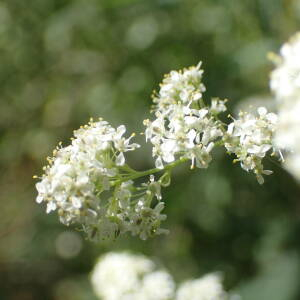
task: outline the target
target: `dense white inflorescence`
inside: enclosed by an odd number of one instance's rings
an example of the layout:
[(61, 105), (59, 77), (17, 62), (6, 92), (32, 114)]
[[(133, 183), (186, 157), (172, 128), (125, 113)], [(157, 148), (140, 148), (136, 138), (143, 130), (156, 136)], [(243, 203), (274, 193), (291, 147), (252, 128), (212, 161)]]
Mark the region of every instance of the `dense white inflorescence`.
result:
[(288, 104), (287, 102), (288, 100), (295, 104), (295, 96), (299, 98), (300, 90), (300, 32), (292, 37), (289, 41), (282, 46), (280, 52), (280, 56), (273, 57), (274, 62), (276, 63), (277, 67), (271, 74), (271, 78), (270, 85), (276, 96), (277, 100), (283, 104)]
[(174, 282), (170, 274), (162, 270), (157, 270), (156, 266), (153, 261), (141, 255), (135, 255), (127, 253), (117, 253), (111, 252), (102, 257), (95, 266), (91, 276), (91, 281), (95, 292), (98, 297), (103, 300), (169, 300), (173, 298), (175, 286)]
[[(101, 119), (97, 122), (92, 121), (87, 125), (74, 132), (74, 138), (68, 147), (58, 147), (54, 152), (54, 156), (49, 159), (49, 165), (44, 168), (45, 173), (36, 185), (38, 192), (37, 203), (45, 202), (47, 206), (47, 212), (57, 211), (61, 222), (66, 225), (79, 224), (91, 240), (113, 239), (126, 232), (139, 237), (144, 240), (151, 236), (166, 233), (168, 231), (160, 228), (160, 223), (166, 219), (166, 215), (162, 214), (165, 205), (161, 196), (161, 187), (169, 185), (171, 170), (180, 163), (191, 160), (191, 168), (207, 168), (212, 159), (211, 152), (214, 147), (224, 145), (229, 153), (233, 153), (237, 156), (236, 161), (240, 161), (242, 168), (255, 173), (259, 183), (264, 183), (263, 175), (272, 174), (270, 170), (264, 170), (262, 162), (268, 151), (273, 149), (273, 137), (278, 117), (261, 106), (258, 110), (258, 115), (244, 112), (240, 114), (240, 118), (228, 125), (219, 119), (219, 113), (226, 111), (226, 100), (212, 99), (210, 105), (206, 105), (202, 97), (205, 87), (202, 82), (203, 71), (200, 64), (181, 71), (173, 71), (165, 76), (159, 91), (153, 96), (155, 120), (144, 120), (146, 141), (150, 141), (153, 146), (152, 150), (156, 168), (144, 171), (136, 171), (126, 164), (125, 153), (137, 149), (139, 145), (131, 142), (133, 135), (125, 139), (126, 128), (123, 124), (116, 129)], [(297, 79), (289, 85), (288, 92), (282, 93), (285, 70), (275, 72), (273, 88), (280, 90), (279, 97), (286, 94), (288, 99), (293, 99), (293, 90), (299, 91)], [(281, 124), (298, 124), (295, 115), (300, 109), (299, 100), (291, 112), (288, 104), (285, 113), (281, 113)], [(136, 184), (133, 180), (150, 175), (148, 182)], [(299, 170), (300, 159), (292, 159), (293, 168)], [(165, 171), (159, 180), (155, 180), (154, 173), (160, 172)], [(284, 50), (285, 55), (295, 55), (293, 50)], [(282, 141), (283, 137), (278, 130), (278, 141)], [(290, 133), (293, 136), (300, 133)]]
[(141, 255), (136, 255), (125, 253), (110, 252), (99, 259), (95, 266), (91, 276), (91, 281), (96, 295), (103, 300), (196, 300), (228, 300), (231, 296), (223, 290), (221, 275), (215, 273), (208, 274), (199, 279), (189, 280), (179, 285), (177, 290), (172, 277), (167, 271), (158, 269), (153, 261)]
[(167, 271), (159, 270), (145, 275), (142, 282), (141, 288), (138, 299), (143, 300), (168, 300), (173, 298), (175, 288), (175, 284), (171, 275)]
[(218, 274), (213, 273), (205, 275), (201, 278), (187, 281), (181, 284), (178, 289), (176, 293), (176, 300), (228, 300), (228, 294), (224, 290), (222, 285), (221, 278)]
[(284, 166), (300, 181), (300, 129), (300, 47), (300, 33), (298, 33), (290, 39), (290, 41), (283, 45), (280, 51), (280, 56), (273, 56), (273, 59), (276, 65), (276, 69), (271, 74), (270, 86), (277, 100), (278, 112), (279, 119), (278, 122), (278, 127), (275, 138), (276, 145), (280, 148), (286, 150)]
[(143, 121), (146, 128), (145, 132), (146, 140), (151, 142), (153, 146), (152, 153), (156, 159), (155, 164), (157, 168), (163, 168), (165, 163), (170, 163), (179, 158), (186, 158), (192, 160), (192, 169), (195, 165), (199, 168), (207, 168), (212, 158), (210, 154), (215, 145), (215, 141), (223, 135), (223, 128), (221, 123), (216, 117), (217, 114), (226, 110), (225, 100), (213, 99), (210, 106), (206, 106), (202, 98), (202, 94), (205, 90), (202, 80), (203, 71), (200, 63), (195, 67), (191, 67), (182, 71), (173, 71), (165, 76), (158, 93), (153, 96), (155, 118), (153, 121), (147, 120)]
[[(124, 125), (114, 128), (104, 121), (100, 120), (99, 122), (91, 122), (87, 125), (74, 132), (74, 136), (71, 145), (63, 148), (59, 146), (54, 152), (54, 157), (49, 159), (49, 165), (44, 168), (45, 173), (36, 185), (38, 192), (37, 203), (45, 202), (47, 206), (47, 213), (57, 210), (62, 223), (67, 225), (75, 223), (81, 225), (90, 239), (96, 240), (116, 237), (120, 234), (128, 231), (145, 239), (149, 236), (166, 232), (159, 228), (160, 222), (167, 217), (161, 214), (165, 204), (161, 202), (160, 183), (154, 180), (154, 176), (150, 176), (150, 181), (136, 187), (133, 181), (125, 179), (132, 174), (127, 172), (132, 170), (125, 164), (125, 152), (134, 150), (140, 146), (130, 142), (132, 135), (128, 138), (123, 137), (126, 130)], [(157, 203), (153, 208), (152, 201), (155, 197)]]
[(273, 138), (277, 122), (277, 115), (273, 113), (268, 113), (265, 107), (259, 107), (257, 110), (257, 115), (245, 112), (240, 112), (239, 118), (228, 125), (227, 131), (223, 138), (225, 146), (229, 153), (234, 153), (237, 157), (235, 161), (239, 161), (241, 163), (241, 167), (245, 170), (254, 172), (260, 185), (264, 182), (263, 175), (268, 175), (273, 172), (269, 170), (264, 170), (262, 162), (268, 151), (273, 149), (275, 151), (273, 144)]

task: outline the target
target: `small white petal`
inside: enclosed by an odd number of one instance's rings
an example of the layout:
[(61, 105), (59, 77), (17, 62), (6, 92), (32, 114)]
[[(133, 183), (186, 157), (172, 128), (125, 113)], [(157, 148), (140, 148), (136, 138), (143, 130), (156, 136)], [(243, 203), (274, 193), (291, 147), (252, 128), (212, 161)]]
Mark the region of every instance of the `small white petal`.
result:
[(116, 159), (116, 165), (121, 166), (123, 166), (125, 163), (125, 157), (123, 153), (124, 152), (120, 152)]
[(265, 116), (267, 113), (267, 109), (264, 107), (259, 107), (257, 110), (260, 116)]
[(164, 168), (163, 163), (161, 157), (158, 157), (155, 162), (155, 164), (156, 168), (161, 169), (163, 169)]

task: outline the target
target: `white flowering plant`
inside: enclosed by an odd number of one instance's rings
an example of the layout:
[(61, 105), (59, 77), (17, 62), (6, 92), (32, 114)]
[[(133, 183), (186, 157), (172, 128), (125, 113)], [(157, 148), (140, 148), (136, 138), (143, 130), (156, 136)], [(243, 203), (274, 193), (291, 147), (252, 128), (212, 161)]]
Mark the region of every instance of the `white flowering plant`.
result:
[[(148, 170), (138, 171), (128, 164), (126, 153), (137, 149), (142, 146), (132, 141), (136, 134), (126, 135), (126, 128), (123, 124), (115, 128), (102, 119), (95, 121), (91, 120), (88, 124), (75, 131), (70, 145), (63, 147), (61, 143), (53, 152), (53, 157), (48, 158), (49, 164), (44, 167), (44, 172), (36, 186), (38, 192), (37, 203), (46, 203), (46, 213), (57, 211), (60, 221), (66, 225), (75, 224), (80, 226), (90, 240), (97, 241), (108, 239), (115, 239), (121, 234), (128, 232), (145, 240), (150, 237), (169, 232), (160, 226), (167, 216), (163, 214), (164, 204), (161, 189), (170, 185), (172, 170), (178, 165), (190, 163), (190, 168), (206, 169), (213, 159), (213, 150), (218, 147), (225, 149), (226, 153), (234, 157), (232, 162), (239, 162), (243, 170), (254, 174), (259, 184), (264, 184), (264, 176), (272, 174), (271, 170), (265, 169), (264, 162), (267, 157), (277, 155), (284, 165), (296, 178), (300, 179), (299, 117), (300, 109), (300, 32), (287, 43), (282, 46), (280, 56), (269, 54), (277, 67), (271, 74), (270, 87), (275, 96), (279, 115), (261, 106), (252, 112), (242, 111), (234, 117), (227, 113), (226, 100), (214, 98), (207, 103), (202, 96), (206, 89), (202, 81), (203, 71), (200, 63), (196, 66), (178, 71), (173, 71), (165, 76), (158, 91), (153, 93), (152, 117), (143, 121), (146, 130), (142, 134), (147, 142), (151, 144), (154, 167)], [(143, 256), (126, 253), (109, 253), (99, 259), (92, 273), (91, 280), (96, 295), (102, 300), (127, 300), (131, 299), (154, 300), (218, 300), (241, 299), (224, 291), (220, 275), (216, 273), (208, 274), (199, 279), (188, 280), (177, 287), (170, 273), (163, 269), (159, 269), (153, 261)]]
[[(52, 158), (48, 158), (50, 164), (44, 168), (44, 174), (36, 185), (38, 192), (37, 203), (46, 203), (46, 212), (57, 211), (61, 222), (66, 225), (79, 224), (91, 240), (115, 239), (121, 234), (128, 232), (143, 239), (168, 232), (160, 227), (162, 221), (166, 219), (166, 215), (162, 213), (166, 203), (162, 200), (161, 188), (170, 185), (172, 169), (179, 165), (190, 161), (190, 168), (207, 168), (212, 160), (214, 147), (224, 147), (227, 153), (235, 156), (234, 162), (240, 162), (242, 168), (248, 172), (253, 172), (261, 185), (264, 181), (263, 175), (269, 175), (273, 171), (264, 169), (263, 161), (266, 156), (275, 154), (280, 151), (274, 146), (273, 139), (277, 124), (277, 115), (269, 112), (263, 107), (259, 107), (256, 114), (241, 111), (237, 119), (228, 115), (228, 122), (222, 121), (219, 115), (227, 110), (226, 101), (215, 97), (207, 104), (202, 96), (206, 89), (202, 81), (203, 71), (200, 64), (178, 71), (173, 71), (166, 75), (158, 91), (153, 94), (152, 118), (144, 121), (146, 142), (152, 143), (152, 154), (155, 160), (155, 168), (139, 172), (126, 163), (126, 152), (135, 150), (141, 146), (131, 141), (135, 134), (125, 137), (126, 129), (124, 125), (115, 128), (102, 119), (95, 121), (91, 120), (88, 124), (75, 131), (70, 145), (65, 147), (60, 144), (55, 150)], [(139, 184), (140, 178), (144, 178), (144, 182)]]
[(207, 274), (200, 278), (187, 280), (177, 286), (171, 274), (166, 270), (158, 267), (154, 261), (147, 257), (141, 255), (124, 252), (109, 252), (98, 259), (91, 274), (91, 282), (95, 293), (101, 300), (231, 300), (240, 298), (234, 298), (236, 295), (226, 292), (223, 287), (221, 274), (216, 272)]
[(275, 63), (276, 67), (271, 74), (270, 87), (275, 96), (278, 112), (278, 124), (275, 137), (275, 145), (285, 151), (285, 158), (284, 167), (298, 180), (300, 180), (300, 116), (300, 36), (300, 32), (293, 36), (290, 40), (281, 47), (280, 55), (272, 54), (270, 56)]

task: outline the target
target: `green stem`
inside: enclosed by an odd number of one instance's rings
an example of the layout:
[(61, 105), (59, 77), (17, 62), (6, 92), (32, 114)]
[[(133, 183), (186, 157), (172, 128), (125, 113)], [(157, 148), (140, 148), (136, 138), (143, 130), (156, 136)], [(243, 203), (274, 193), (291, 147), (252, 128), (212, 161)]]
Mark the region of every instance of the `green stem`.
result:
[(181, 158), (178, 160), (174, 161), (174, 162), (167, 165), (162, 169), (157, 168), (153, 168), (145, 171), (137, 171), (133, 174), (123, 179), (120, 179), (113, 182), (111, 182), (111, 186), (115, 186), (120, 184), (123, 182), (136, 179), (142, 177), (160, 172), (167, 171), (165, 170), (170, 170), (179, 165), (189, 160), (188, 158)]

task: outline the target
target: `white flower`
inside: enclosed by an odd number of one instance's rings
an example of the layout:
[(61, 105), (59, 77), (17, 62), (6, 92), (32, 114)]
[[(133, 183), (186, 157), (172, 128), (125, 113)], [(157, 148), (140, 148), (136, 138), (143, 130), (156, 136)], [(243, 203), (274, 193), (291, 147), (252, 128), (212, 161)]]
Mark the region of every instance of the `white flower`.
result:
[(176, 295), (176, 300), (224, 300), (228, 299), (227, 294), (223, 289), (220, 276), (217, 274), (212, 273), (204, 276), (201, 278), (187, 281), (181, 284), (178, 289)]
[(300, 179), (300, 157), (299, 153), (289, 153), (285, 161), (285, 166), (299, 181)]
[(216, 117), (217, 114), (226, 110), (225, 102), (216, 98), (212, 99), (211, 106), (205, 106), (202, 95), (205, 90), (202, 80), (203, 71), (200, 63), (195, 67), (191, 67), (182, 71), (173, 71), (166, 75), (157, 94), (153, 99), (155, 106), (154, 110), (156, 119), (152, 121), (148, 120), (144, 120), (146, 141), (150, 141), (153, 145), (152, 152), (153, 156), (156, 157), (155, 166), (160, 169), (164, 169), (164, 163), (170, 163), (181, 157), (191, 159), (193, 168), (196, 159), (196, 166), (202, 168), (206, 168), (211, 160), (210, 153), (215, 144), (212, 142), (223, 136), (223, 130), (222, 124)]
[(277, 100), (279, 121), (278, 119), (278, 126), (275, 137), (275, 142), (278, 147), (286, 151), (285, 156), (286, 160), (284, 164), (287, 170), (291, 172), (300, 181), (300, 167), (299, 163), (300, 151), (300, 145), (299, 141), (300, 137), (300, 120), (299, 116), (300, 112), (300, 33), (296, 33), (288, 42), (283, 45), (280, 52), (281, 56), (277, 57), (274, 60), (276, 64), (276, 68), (271, 74), (270, 86)]
[(210, 110), (211, 112), (216, 114), (226, 111), (227, 109), (225, 103), (226, 105), (227, 100), (220, 100), (217, 98), (213, 98), (211, 101), (211, 106)]
[(297, 33), (291, 38), (289, 42), (283, 45), (280, 51), (281, 56), (276, 58), (277, 64), (277, 68), (272, 72), (271, 77), (270, 85), (277, 98), (280, 103), (283, 103), (289, 101), (293, 101), (294, 96), (298, 97), (300, 93), (300, 33)]
[(262, 174), (267, 175), (272, 174), (272, 171), (266, 170), (263, 169), (262, 159), (265, 157), (267, 152), (271, 149), (275, 150), (273, 147), (273, 138), (277, 123), (277, 116), (273, 113), (268, 113), (266, 108), (260, 106), (257, 110), (257, 115), (245, 112), (241, 112), (238, 119), (229, 124), (227, 132), (223, 138), (225, 146), (229, 153), (234, 153), (237, 157), (236, 161), (240, 161), (242, 168), (247, 171), (252, 171), (256, 174), (257, 180), (261, 185), (264, 181)]
[(177, 289), (174, 281), (170, 273), (165, 270), (158, 269), (153, 261), (141, 255), (136, 255), (125, 253), (111, 252), (101, 257), (96, 264), (91, 275), (91, 282), (96, 295), (103, 300), (226, 300), (233, 299), (232, 295), (224, 291), (222, 284), (222, 277), (217, 273), (210, 273), (198, 279), (189, 280), (180, 284)]
[(174, 293), (175, 285), (170, 274), (165, 271), (157, 270), (153, 261), (141, 255), (135, 255), (127, 253), (117, 253), (111, 252), (101, 257), (95, 266), (91, 276), (92, 285), (97, 296), (104, 300), (168, 300), (172, 298)]
[[(91, 240), (115, 239), (119, 235), (126, 232), (137, 235), (144, 240), (151, 236), (168, 232), (160, 227), (161, 221), (166, 220), (166, 215), (161, 214), (164, 207), (161, 194), (161, 184), (151, 175), (149, 181), (136, 187), (134, 182), (124, 177), (124, 170), (129, 170), (128, 177), (136, 171), (124, 166), (125, 160), (124, 152), (135, 150), (139, 145), (130, 143), (133, 134), (128, 139), (124, 138), (125, 126), (120, 126), (116, 130), (106, 122), (100, 121), (95, 123), (91, 122), (74, 133), (75, 138), (69, 146), (55, 150), (54, 157), (49, 159), (50, 163), (45, 169), (45, 173), (36, 185), (38, 192), (37, 203), (47, 202), (47, 213), (57, 210), (62, 223), (66, 225), (75, 223), (81, 225), (83, 229)], [(158, 202), (152, 209), (152, 201), (155, 197)], [(106, 195), (102, 192), (110, 190)]]
[(120, 125), (122, 126), (119, 126), (113, 136), (113, 140), (115, 149), (120, 152), (118, 156), (117, 155), (116, 163), (121, 166), (125, 164), (125, 161), (124, 152), (131, 151), (135, 150), (135, 149), (140, 147), (140, 145), (135, 143), (131, 144), (130, 143), (131, 138), (135, 136), (135, 134), (133, 134), (127, 139), (124, 138), (123, 135), (126, 131), (126, 129), (124, 125)]
[(112, 300), (131, 299), (127, 297), (136, 293), (140, 286), (140, 277), (147, 273), (151, 272), (154, 268), (154, 264), (152, 261), (141, 255), (135, 255), (124, 253), (112, 253), (107, 254), (98, 261), (94, 268), (91, 278), (91, 280), (95, 293), (104, 300)]
[(205, 86), (201, 82), (203, 71), (200, 67), (202, 66), (200, 62), (196, 67), (192, 67), (188, 69), (183, 70), (183, 72), (171, 71), (169, 75), (166, 76), (159, 92), (159, 96), (163, 102), (168, 99), (177, 101), (180, 100), (185, 103), (192, 101), (196, 101), (202, 97), (202, 94), (205, 90)]
[(106, 121), (99, 120), (99, 122), (91, 122), (87, 125), (74, 132), (74, 138), (69, 146), (63, 148), (59, 147), (54, 151), (54, 157), (49, 159), (49, 165), (44, 168), (45, 172), (40, 181), (35, 185), (38, 191), (38, 195), (36, 201), (39, 203), (44, 202), (48, 205), (46, 209), (47, 213), (57, 210), (60, 218), (61, 222), (67, 225), (74, 223), (80, 224), (91, 239), (100, 239), (114, 237), (120, 230), (120, 220), (113, 215), (108, 215), (107, 211), (107, 207), (103, 202), (107, 202), (107, 199), (100, 197), (102, 192), (111, 188), (110, 182), (116, 180), (120, 171), (118, 167), (124, 165), (125, 161), (124, 152), (131, 151), (140, 146), (137, 144), (129, 144), (133, 135), (127, 139), (122, 136), (126, 131), (125, 126), (121, 126), (116, 129), (112, 128)]
[(299, 96), (299, 100), (295, 99), (295, 103), (291, 104), (290, 108), (286, 107), (279, 109), (279, 115), (278, 126), (275, 137), (275, 141), (279, 148), (294, 151), (300, 155), (299, 149), (300, 150), (299, 142), (300, 138), (300, 121), (299, 117), (300, 113), (300, 94)]
[(172, 277), (169, 273), (165, 271), (160, 270), (145, 275), (143, 279), (141, 289), (140, 296), (139, 300), (168, 300), (173, 299), (175, 287), (175, 284)]

